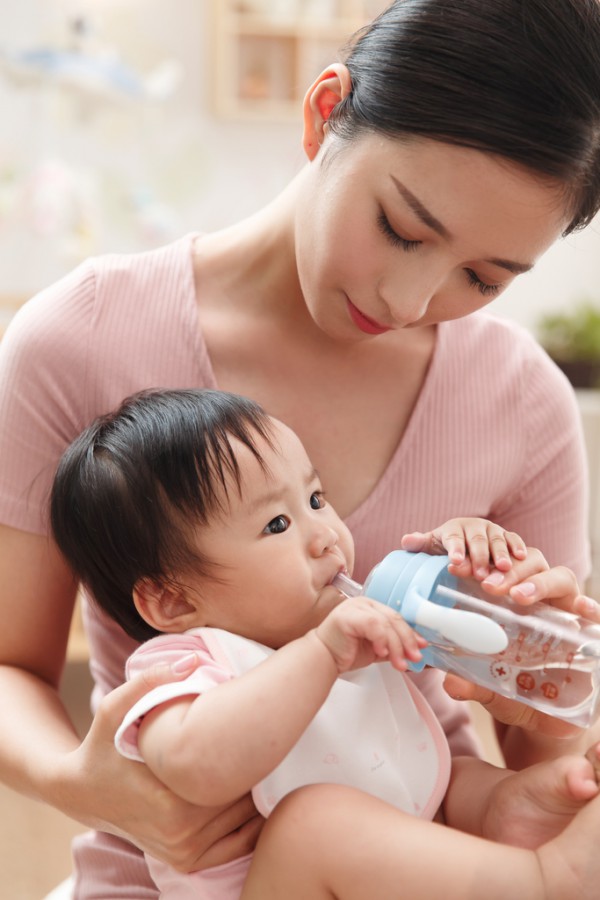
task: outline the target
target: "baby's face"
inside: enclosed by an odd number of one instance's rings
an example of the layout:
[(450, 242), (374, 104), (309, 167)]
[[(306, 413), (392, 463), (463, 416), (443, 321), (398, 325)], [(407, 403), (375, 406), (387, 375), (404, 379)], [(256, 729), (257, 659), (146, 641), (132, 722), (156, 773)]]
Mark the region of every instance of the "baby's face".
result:
[(190, 585), (201, 597), (202, 620), (198, 624), (226, 629), (276, 648), (303, 634), (320, 623), (330, 610), (343, 600), (341, 593), (330, 583), (340, 571), (352, 572), (354, 559), (353, 543), (349, 530), (324, 498), (320, 481), (298, 437), (282, 423), (272, 419), (275, 450), (259, 437), (256, 445), (265, 465), (264, 470), (248, 448), (237, 442), (233, 442), (241, 475), (241, 496), (232, 480), (228, 487), (228, 507), (226, 513), (198, 531), (197, 544), (203, 556), (215, 564), (214, 578), (203, 578)]

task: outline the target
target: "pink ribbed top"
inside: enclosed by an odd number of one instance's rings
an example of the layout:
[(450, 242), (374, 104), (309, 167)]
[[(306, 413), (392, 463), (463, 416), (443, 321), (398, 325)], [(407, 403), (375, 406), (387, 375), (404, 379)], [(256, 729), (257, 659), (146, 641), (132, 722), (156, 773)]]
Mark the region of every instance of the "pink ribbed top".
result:
[[(361, 581), (371, 567), (397, 545), (404, 532), (429, 529), (456, 515), (475, 515), (490, 518), (521, 534), (529, 544), (540, 547), (551, 563), (565, 563), (583, 580), (588, 568), (585, 454), (577, 408), (571, 387), (527, 332), (514, 325), (481, 313), (439, 325), (433, 360), (404, 437), (375, 491), (347, 520), (357, 544), (356, 578)], [(0, 521), (27, 531), (45, 533), (47, 497), (56, 463), (65, 446), (96, 416), (115, 407), (126, 396), (144, 387), (217, 387), (199, 326), (191, 256), (194, 235), (189, 235), (162, 249), (134, 255), (111, 255), (91, 260), (26, 304), (11, 323), (0, 348), (0, 459)], [(112, 896), (110, 884), (131, 885), (130, 897), (156, 897), (143, 870), (143, 859), (115, 838), (90, 836), (76, 852), (79, 877), (77, 898), (97, 896), (101, 879), (108, 879), (105, 896)], [(135, 644), (98, 613), (87, 611), (96, 693), (103, 693), (123, 680), (123, 664)], [(445, 728), (453, 753), (474, 752), (474, 739), (463, 708), (449, 700), (440, 687), (440, 675), (430, 671), (414, 678)]]

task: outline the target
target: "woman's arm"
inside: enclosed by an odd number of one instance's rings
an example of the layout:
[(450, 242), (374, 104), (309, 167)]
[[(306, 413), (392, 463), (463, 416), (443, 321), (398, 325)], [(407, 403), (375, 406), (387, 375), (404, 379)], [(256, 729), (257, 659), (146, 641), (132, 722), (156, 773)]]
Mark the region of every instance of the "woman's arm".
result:
[(249, 796), (227, 808), (200, 809), (170, 793), (145, 767), (120, 757), (113, 745), (114, 733), (127, 709), (152, 686), (187, 674), (156, 671), (111, 693), (102, 703), (87, 737), (81, 742), (59, 697), (58, 689), (64, 661), (77, 584), (49, 539), (0, 525), (0, 608), (3, 626), (0, 632), (0, 725), (3, 736), (0, 746), (0, 778), (15, 790), (48, 803), (83, 824), (125, 837), (146, 851), (184, 870), (219, 864), (251, 850), (262, 825)]

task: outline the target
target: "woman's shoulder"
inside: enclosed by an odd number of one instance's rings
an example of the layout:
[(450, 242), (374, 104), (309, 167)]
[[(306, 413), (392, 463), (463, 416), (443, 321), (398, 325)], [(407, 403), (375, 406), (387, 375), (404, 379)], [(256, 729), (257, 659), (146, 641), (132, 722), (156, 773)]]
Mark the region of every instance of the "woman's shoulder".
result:
[(446, 398), (453, 393), (464, 402), (465, 396), (469, 397), (468, 407), (472, 407), (473, 415), (481, 416), (480, 401), (496, 416), (501, 408), (506, 415), (519, 416), (529, 422), (533, 414), (536, 421), (543, 415), (551, 423), (557, 416), (564, 422), (573, 420), (577, 414), (574, 391), (566, 376), (550, 358), (531, 332), (521, 325), (485, 312), (479, 312), (462, 319), (445, 323), (440, 332), (438, 355), (435, 361), (435, 377), (431, 380), (437, 389), (431, 394), (439, 400), (440, 393)]
[(446, 322), (441, 326), (439, 347), (442, 364), (447, 367), (450, 363), (489, 373), (495, 371), (498, 377), (502, 371), (506, 377), (520, 378), (528, 370), (542, 370), (554, 379), (565, 380), (562, 374), (530, 331), (518, 323), (484, 312), (478, 312), (463, 318)]
[(89, 263), (95, 274), (98, 290), (105, 290), (109, 288), (114, 291), (135, 289), (153, 294), (162, 295), (166, 289), (171, 289), (173, 281), (179, 288), (186, 287), (193, 283), (192, 254), (196, 234), (187, 234), (170, 243), (150, 250), (127, 253), (109, 253), (91, 258)]
[(489, 312), (479, 311), (467, 316), (443, 323), (442, 329), (448, 332), (452, 340), (458, 340), (477, 349), (483, 349), (483, 342), (490, 342), (492, 348), (496, 346), (507, 347), (515, 347), (522, 352), (527, 351), (538, 345), (532, 334), (523, 326), (511, 320), (502, 318)]
[(8, 342), (15, 339), (31, 344), (39, 340), (47, 349), (54, 333), (59, 341), (67, 331), (73, 336), (92, 326), (99, 331), (104, 321), (110, 321), (114, 335), (115, 324), (121, 317), (134, 322), (137, 307), (147, 315), (159, 313), (162, 308), (172, 309), (173, 296), (181, 298), (186, 302), (193, 301), (194, 291), (191, 258), (193, 235), (188, 235), (168, 245), (143, 252), (123, 254), (112, 253), (89, 258), (53, 284), (42, 290), (23, 305), (14, 317), (7, 330)]

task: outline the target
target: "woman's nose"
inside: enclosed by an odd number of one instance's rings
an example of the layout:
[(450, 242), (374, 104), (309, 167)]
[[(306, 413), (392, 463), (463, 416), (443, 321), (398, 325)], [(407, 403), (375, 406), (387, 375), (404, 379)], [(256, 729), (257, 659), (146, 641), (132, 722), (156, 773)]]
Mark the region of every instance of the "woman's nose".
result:
[(330, 550), (338, 543), (339, 537), (336, 531), (328, 525), (322, 525), (315, 529), (311, 535), (309, 541), (309, 551), (312, 556), (318, 557)]
[(431, 302), (441, 288), (448, 273), (424, 268), (417, 277), (409, 280), (402, 278), (397, 281), (391, 278), (384, 285), (380, 285), (380, 295), (388, 307), (393, 318), (399, 326), (405, 326), (419, 321), (426, 313)]

